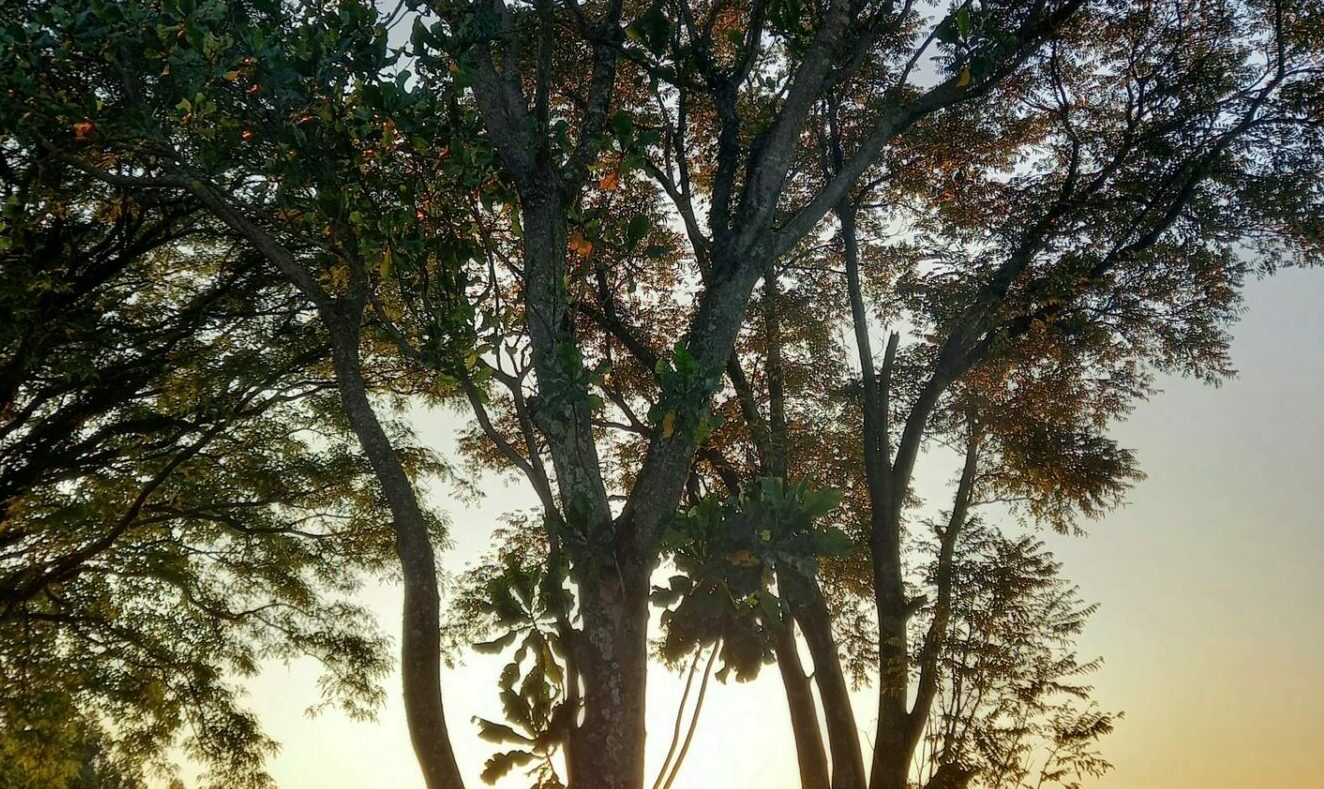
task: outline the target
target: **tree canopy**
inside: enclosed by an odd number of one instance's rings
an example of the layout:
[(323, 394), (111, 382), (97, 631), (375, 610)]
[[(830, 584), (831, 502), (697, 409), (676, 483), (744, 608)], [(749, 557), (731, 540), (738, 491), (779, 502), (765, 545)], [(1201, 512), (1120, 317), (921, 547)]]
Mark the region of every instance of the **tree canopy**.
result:
[[(42, 737), (96, 737), (99, 717), (123, 718), (107, 738), (137, 765), (180, 728), (173, 693), (201, 693), (195, 748), (229, 778), (259, 782), (263, 735), (234, 705), (225, 672), (250, 672), (262, 656), (312, 653), (327, 662), (333, 695), (366, 711), (385, 660), (350, 599), (359, 574), (397, 568), (405, 591), (400, 658), (411, 738), (429, 787), (461, 787), (439, 677), (445, 634), (510, 659), (497, 689), (507, 720), (478, 724), (501, 747), (482, 778), (524, 767), (538, 786), (638, 787), (644, 784), (645, 692), (651, 662), (690, 667), (697, 716), (709, 677), (748, 679), (774, 663), (786, 695), (803, 787), (891, 789), (1075, 782), (1108, 768), (1096, 745), (1118, 718), (1094, 705), (1072, 642), (1090, 612), (1032, 530), (1077, 531), (1118, 504), (1141, 475), (1138, 459), (1109, 434), (1163, 370), (1217, 382), (1232, 373), (1226, 347), (1244, 278), (1324, 260), (1324, 43), (1317, 0), (900, 3), (865, 0), (418, 2), (47, 2), (7, 3), (0, 41), (5, 196), (0, 520), (0, 658), (20, 667), (33, 649), (70, 655), (48, 686), (85, 721)], [(439, 519), (421, 504), (419, 481), (442, 467), (391, 422), (392, 403), (450, 404), (468, 417), (461, 448), (472, 470), (520, 475), (541, 505), (453, 595), (461, 624), (444, 622), (438, 580)], [(920, 502), (912, 487), (919, 464), (949, 469), (949, 502)], [(669, 784), (689, 745), (681, 710), (658, 787)], [(855, 711), (851, 683), (872, 687), (877, 710)], [(26, 719), (19, 699), (5, 730), (38, 732)], [(69, 762), (43, 756), (39, 768), (70, 774)]]

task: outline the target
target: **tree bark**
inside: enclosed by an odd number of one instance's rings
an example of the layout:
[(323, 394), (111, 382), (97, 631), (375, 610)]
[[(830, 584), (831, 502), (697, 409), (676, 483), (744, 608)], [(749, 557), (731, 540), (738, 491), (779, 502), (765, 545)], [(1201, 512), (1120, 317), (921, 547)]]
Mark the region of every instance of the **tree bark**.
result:
[(813, 662), (815, 681), (822, 699), (832, 764), (832, 789), (863, 789), (866, 785), (866, 772), (847, 682), (841, 666), (840, 658), (831, 628), (831, 618), (817, 582), (811, 580), (806, 586), (807, 602), (797, 607), (796, 614)]
[(635, 551), (633, 543), (618, 536), (623, 527), (612, 518), (591, 423), (585, 379), (566, 349), (578, 347), (570, 321), (564, 283), (568, 232), (565, 208), (549, 174), (539, 190), (529, 191), (521, 198), (524, 225), (525, 299), (533, 360), (540, 390), (533, 417), (548, 443), (565, 522), (582, 537), (570, 551), (577, 575), (582, 631), (575, 640), (575, 657), (584, 682), (583, 721), (568, 744), (575, 767), (577, 789), (639, 789), (644, 782), (645, 704), (647, 669), (648, 581), (651, 564)]
[[(906, 789), (910, 757), (907, 700), (909, 680), (909, 650), (906, 626), (907, 614), (901, 568), (898, 519), (875, 503), (873, 509), (872, 549), (874, 570), (875, 600), (879, 630), (878, 677), (878, 719), (869, 789)], [(891, 496), (903, 495), (904, 491), (892, 490)]]
[(382, 488), (394, 521), (395, 542), (402, 573), (404, 589), (401, 658), (404, 703), (411, 741), (429, 789), (460, 789), (464, 785), (453, 753), (445, 719), (440, 682), (441, 655), (439, 622), (440, 606), (435, 560), (427, 523), (412, 484), (370, 402), (360, 368), (358, 314), (342, 314), (341, 310), (329, 305), (318, 309), (331, 337), (332, 355), (340, 397), (349, 422)]
[(639, 789), (643, 786), (646, 730), (645, 715), (647, 664), (648, 585), (646, 571), (635, 570), (580, 586), (583, 630), (576, 642), (576, 656), (584, 681), (584, 718), (572, 741), (577, 777), (572, 789)]
[(791, 726), (796, 746), (801, 789), (829, 789), (831, 784), (827, 756), (825, 752), (810, 680), (805, 674), (794, 633), (794, 620), (787, 620), (779, 631), (774, 646), (776, 664), (782, 679), (787, 701)]

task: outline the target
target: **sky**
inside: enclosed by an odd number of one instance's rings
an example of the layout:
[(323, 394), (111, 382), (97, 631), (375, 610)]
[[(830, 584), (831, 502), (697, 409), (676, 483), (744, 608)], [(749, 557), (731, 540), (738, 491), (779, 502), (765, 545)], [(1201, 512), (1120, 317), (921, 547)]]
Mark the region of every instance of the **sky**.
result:
[[(1289, 270), (1246, 286), (1246, 314), (1234, 330), (1232, 357), (1240, 375), (1218, 389), (1184, 379), (1163, 379), (1161, 392), (1115, 429), (1121, 444), (1136, 450), (1148, 478), (1132, 491), (1127, 505), (1090, 526), (1089, 537), (1044, 536), (1086, 599), (1102, 605), (1078, 643), (1083, 656), (1103, 655), (1106, 664), (1095, 678), (1096, 698), (1105, 709), (1125, 711), (1125, 718), (1103, 746), (1116, 771), (1084, 785), (1120, 789), (1218, 789), (1301, 786), (1316, 778), (1324, 711), (1324, 520), (1319, 507), (1324, 489), (1324, 271)], [(251, 706), (283, 748), (269, 766), (281, 789), (423, 789), (407, 738), (397, 676), (388, 680), (389, 703), (375, 722), (353, 722), (332, 711), (310, 719), (303, 711), (317, 700), (315, 666), (298, 663), (271, 666), (249, 685)], [(712, 685), (691, 751), (676, 788), (751, 787), (797, 789), (794, 752), (777, 672), (770, 670), (752, 684)], [(443, 690), (458, 757), (473, 787), (491, 746), (478, 740), (470, 716), (500, 717), (494, 691), (498, 664), (485, 658), (444, 673)], [(534, 504), (525, 489), (493, 479), (483, 486), (489, 495), (476, 507), (452, 500), (444, 488), (430, 490), (431, 500), (450, 514), (455, 547), (443, 556), (444, 570), (457, 573), (484, 551), (500, 513)], [(649, 753), (656, 766), (667, 745), (681, 682), (659, 668), (649, 676)], [(379, 585), (364, 591), (388, 633), (398, 631), (399, 591)], [(427, 413), (416, 421), (421, 437), (445, 450), (460, 417)], [(856, 710), (866, 726), (871, 705), (863, 695)]]

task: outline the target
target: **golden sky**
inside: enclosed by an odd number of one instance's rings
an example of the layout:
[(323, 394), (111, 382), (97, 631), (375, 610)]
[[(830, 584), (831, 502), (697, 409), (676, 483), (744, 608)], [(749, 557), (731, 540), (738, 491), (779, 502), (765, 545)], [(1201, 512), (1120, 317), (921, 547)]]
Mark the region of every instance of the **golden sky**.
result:
[[(1233, 359), (1241, 375), (1218, 390), (1179, 378), (1162, 381), (1164, 392), (1142, 407), (1116, 433), (1124, 445), (1137, 449), (1148, 478), (1132, 493), (1129, 505), (1092, 526), (1089, 538), (1047, 538), (1088, 600), (1103, 604), (1080, 641), (1081, 655), (1107, 659), (1095, 682), (1101, 707), (1127, 713), (1117, 732), (1103, 744), (1117, 770), (1091, 785), (1113, 789), (1215, 789), (1321, 786), (1320, 747), (1324, 724), (1324, 401), (1324, 271), (1289, 271), (1247, 287), (1247, 315), (1236, 328)], [(303, 711), (316, 700), (315, 669), (298, 664), (273, 667), (251, 684), (252, 706), (284, 748), (270, 766), (282, 789), (421, 789), (393, 679), (388, 689), (391, 701), (376, 723), (357, 723), (331, 712), (309, 720)], [(750, 685), (713, 685), (677, 789), (756, 787), (796, 789), (794, 753), (775, 670)], [(472, 661), (444, 678), (448, 718), (473, 787), (491, 746), (476, 739), (470, 716), (500, 717), (494, 694), (496, 663)], [(439, 489), (432, 497), (451, 514), (456, 548), (444, 556), (445, 570), (456, 572), (485, 549), (488, 532), (504, 508), (533, 504), (518, 487), (493, 482), (483, 505), (467, 510)], [(650, 678), (650, 750), (656, 764), (667, 745), (680, 682), (658, 670)], [(397, 592), (378, 587), (369, 593), (389, 633), (396, 631)], [(454, 417), (437, 415), (418, 424), (423, 437), (449, 447)], [(872, 704), (863, 696), (856, 712), (867, 726)]]

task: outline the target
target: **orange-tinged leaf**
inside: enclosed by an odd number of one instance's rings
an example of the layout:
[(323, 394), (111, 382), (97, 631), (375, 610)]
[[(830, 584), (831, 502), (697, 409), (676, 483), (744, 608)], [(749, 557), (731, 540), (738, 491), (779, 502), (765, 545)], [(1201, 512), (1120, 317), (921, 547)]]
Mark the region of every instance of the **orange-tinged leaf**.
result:
[(583, 236), (581, 232), (575, 230), (570, 233), (567, 242), (569, 249), (576, 255), (582, 257), (587, 257), (592, 254), (594, 247), (593, 243)]
[(759, 560), (747, 548), (734, 552), (727, 555), (727, 561), (736, 566), (743, 567), (753, 567), (759, 565)]
[(603, 176), (599, 182), (599, 187), (605, 191), (615, 191), (619, 185), (619, 172), (613, 171)]
[(73, 124), (73, 130), (77, 139), (83, 139), (91, 135), (95, 129), (95, 125), (91, 121), (83, 120)]

